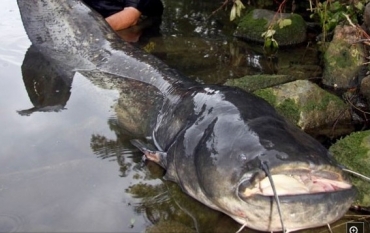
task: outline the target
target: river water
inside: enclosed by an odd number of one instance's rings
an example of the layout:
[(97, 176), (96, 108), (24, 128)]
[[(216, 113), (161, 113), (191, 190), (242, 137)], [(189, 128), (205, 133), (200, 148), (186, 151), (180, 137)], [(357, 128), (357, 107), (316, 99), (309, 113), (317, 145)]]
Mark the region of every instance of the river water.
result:
[[(31, 44), (25, 33), (15, 0), (1, 0), (0, 13), (0, 232), (201, 232), (235, 232), (240, 226), (227, 216), (203, 206), (182, 193), (175, 184), (161, 180), (164, 171), (156, 165), (151, 163), (144, 164), (141, 158), (141, 154), (130, 145), (129, 141), (133, 136), (122, 131), (117, 123), (117, 115), (114, 107), (119, 97), (118, 92), (96, 86), (83, 76), (76, 74), (71, 80), (53, 81), (46, 74), (41, 77), (32, 74), (37, 68), (37, 64), (32, 63), (32, 53), (25, 59), (26, 53)], [(230, 25), (223, 25), (217, 17), (207, 20), (209, 13), (215, 8), (211, 1), (186, 1), (165, 0), (166, 10), (163, 20), (160, 34), (142, 39), (140, 45), (186, 74), (204, 83), (221, 83), (229, 78), (258, 73), (271, 73), (271, 66), (260, 64), (261, 55), (251, 49), (247, 44), (234, 40), (230, 35)], [(334, 230), (336, 232), (344, 232), (344, 227)], [(203, 9), (204, 13), (199, 13), (199, 9)], [(227, 17), (226, 13), (218, 17)], [(322, 227), (322, 232), (328, 231)]]

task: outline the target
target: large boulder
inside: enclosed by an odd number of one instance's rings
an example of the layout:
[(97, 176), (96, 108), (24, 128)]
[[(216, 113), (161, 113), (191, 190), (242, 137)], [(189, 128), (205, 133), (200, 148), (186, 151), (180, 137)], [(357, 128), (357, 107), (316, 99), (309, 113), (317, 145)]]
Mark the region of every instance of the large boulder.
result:
[[(267, 31), (268, 27), (273, 23), (274, 25), (273, 29), (276, 31), (273, 37), (277, 41), (279, 46), (283, 46), (297, 44), (304, 42), (306, 39), (306, 24), (303, 18), (299, 14), (283, 13), (281, 14), (276, 12), (263, 9), (256, 9), (251, 11), (241, 18), (234, 35), (239, 38), (262, 43), (264, 42), (264, 38), (262, 36), (263, 33)], [(275, 23), (280, 19), (291, 19), (291, 25), (286, 25), (280, 29), (279, 23)]]

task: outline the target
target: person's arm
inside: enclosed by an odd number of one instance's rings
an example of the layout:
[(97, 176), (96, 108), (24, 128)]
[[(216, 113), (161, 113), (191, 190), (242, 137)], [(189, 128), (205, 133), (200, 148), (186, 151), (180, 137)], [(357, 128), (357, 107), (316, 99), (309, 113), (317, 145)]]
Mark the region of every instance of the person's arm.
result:
[(127, 28), (136, 24), (141, 16), (141, 12), (135, 8), (133, 7), (126, 7), (121, 11), (110, 16), (106, 18), (106, 20), (111, 27), (115, 30), (119, 30)]

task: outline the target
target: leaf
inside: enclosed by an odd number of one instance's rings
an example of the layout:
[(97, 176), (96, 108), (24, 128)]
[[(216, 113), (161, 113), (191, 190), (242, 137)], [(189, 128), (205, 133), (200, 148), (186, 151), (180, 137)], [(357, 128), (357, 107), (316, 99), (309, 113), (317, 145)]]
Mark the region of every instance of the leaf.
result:
[(278, 42), (273, 38), (271, 39), (273, 48), (277, 49), (279, 46), (278, 47)]
[(364, 4), (363, 6), (362, 2), (358, 2), (355, 6), (359, 11), (362, 11), (364, 8)]
[(236, 17), (236, 5), (234, 4), (231, 10), (230, 15), (230, 21), (233, 21)]
[(292, 20), (290, 19), (284, 19), (279, 21), (279, 25), (280, 29), (281, 29), (292, 24)]
[(267, 30), (266, 32), (262, 33), (261, 37), (268, 38), (272, 37), (275, 33), (276, 31), (272, 29)]
[(240, 9), (245, 9), (245, 7), (241, 1), (240, 0), (236, 0), (235, 3)]
[(235, 2), (236, 8), (236, 14), (239, 18), (240, 17), (242, 9), (245, 9), (245, 7), (241, 1), (240, 0), (236, 0)]
[(342, 9), (342, 4), (338, 1), (336, 1), (330, 4), (330, 11), (334, 12), (338, 11)]
[(236, 20), (235, 19), (236, 17), (240, 17), (242, 9), (246, 8), (245, 7), (241, 1), (239, 0), (235, 0), (230, 13), (230, 21)]
[(265, 48), (269, 48), (271, 46), (272, 42), (270, 38), (267, 38), (266, 40), (265, 38), (264, 45)]

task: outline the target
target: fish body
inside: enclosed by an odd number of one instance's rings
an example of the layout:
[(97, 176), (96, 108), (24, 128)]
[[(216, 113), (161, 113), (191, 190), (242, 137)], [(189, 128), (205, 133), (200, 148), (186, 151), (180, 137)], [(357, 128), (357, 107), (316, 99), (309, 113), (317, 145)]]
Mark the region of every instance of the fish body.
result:
[[(34, 46), (52, 59), (59, 60), (79, 73), (134, 80), (145, 83), (156, 88), (162, 97), (161, 105), (157, 108), (158, 112), (148, 115), (150, 124), (146, 127), (145, 136), (150, 137), (154, 145), (148, 145), (140, 140), (132, 140), (133, 144), (143, 151), (147, 159), (154, 161), (166, 169), (165, 178), (177, 182), (184, 192), (206, 205), (228, 215), (241, 224), (251, 228), (263, 231), (283, 231), (282, 221), (288, 230), (295, 230), (320, 226), (331, 223), (344, 215), (355, 198), (356, 191), (340, 166), (320, 143), (284, 119), (263, 99), (237, 88), (218, 85), (205, 85), (194, 82), (168, 66), (158, 59), (123, 41), (119, 37), (108, 25), (102, 17), (78, 0), (17, 0), (26, 32)], [(275, 194), (280, 198), (280, 216)], [(268, 180), (267, 169), (275, 186)]]

